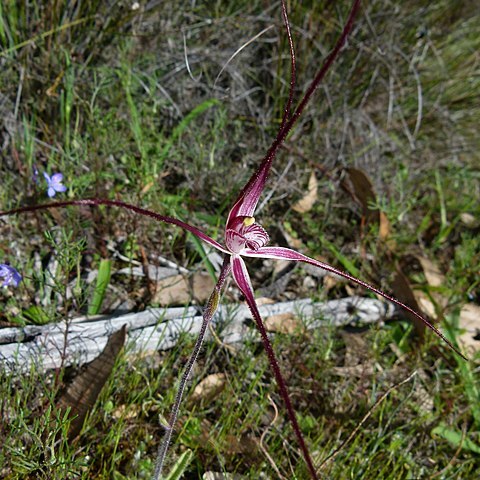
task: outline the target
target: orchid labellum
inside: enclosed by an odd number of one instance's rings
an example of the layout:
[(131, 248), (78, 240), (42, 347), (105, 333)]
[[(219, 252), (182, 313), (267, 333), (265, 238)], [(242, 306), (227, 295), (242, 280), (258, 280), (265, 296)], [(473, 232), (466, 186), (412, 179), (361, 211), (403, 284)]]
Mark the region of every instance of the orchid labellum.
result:
[(20, 208), (0, 213), (3, 215), (76, 205), (106, 206), (123, 208), (159, 221), (175, 225), (191, 233), (224, 255), (224, 260), (217, 282), (204, 310), (201, 330), (193, 351), (186, 365), (158, 454), (154, 476), (154, 480), (160, 478), (182, 399), (193, 366), (197, 359), (208, 326), (217, 308), (222, 290), (230, 274), (245, 298), (258, 328), (291, 423), (312, 479), (317, 479), (317, 473), (302, 434), (277, 360), (258, 309), (252, 285), (245, 261), (249, 258), (257, 258), (287, 260), (306, 263), (343, 277), (350, 281), (370, 290), (401, 307), (421, 320), (456, 352), (463, 356), (445, 337), (438, 329), (411, 308), (373, 286), (331, 266), (288, 248), (273, 246), (268, 246), (269, 238), (268, 234), (254, 216), (257, 205), (266, 183), (272, 163), (278, 150), (306, 106), (314, 92), (343, 46), (352, 28), (354, 19), (359, 9), (360, 0), (354, 0), (349, 16), (341, 35), (334, 48), (311, 83), (301, 101), (293, 112), (291, 110), (295, 80), (295, 54), (285, 4), (282, 0), (282, 14), (289, 42), (291, 61), (291, 72), (290, 91), (279, 132), (256, 172), (252, 176), (240, 193), (229, 213), (226, 224), (223, 245), (197, 228), (177, 219), (160, 215), (152, 211), (119, 201), (97, 198), (66, 201)]

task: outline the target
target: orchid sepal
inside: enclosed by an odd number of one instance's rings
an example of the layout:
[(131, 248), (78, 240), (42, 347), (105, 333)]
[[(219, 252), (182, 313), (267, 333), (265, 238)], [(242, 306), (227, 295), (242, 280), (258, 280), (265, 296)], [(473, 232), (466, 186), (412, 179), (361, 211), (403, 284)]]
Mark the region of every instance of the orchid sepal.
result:
[(300, 427), (297, 420), (294, 408), (291, 402), (287, 387), (279, 366), (278, 362), (263, 321), (259, 312), (249, 274), (245, 263), (243, 259), (240, 255), (231, 255), (230, 262), (232, 275), (238, 287), (244, 296), (253, 318), (261, 335), (263, 345), (265, 349), (279, 389), (287, 411), (287, 413), (306, 463), (311, 475), (314, 480), (318, 478), (308, 449), (303, 438)]
[(62, 201), (17, 208), (6, 211), (0, 212), (0, 216), (8, 215), (26, 212), (71, 206), (81, 206), (85, 205), (94, 206), (104, 205), (106, 206), (123, 208), (134, 212), (138, 214), (152, 218), (165, 223), (172, 224), (190, 232), (198, 238), (226, 255), (231, 253), (228, 249), (196, 227), (172, 217), (161, 215), (153, 211), (146, 209), (121, 201), (98, 198), (90, 198), (88, 199)]
[(245, 249), (241, 254), (246, 257), (296, 261), (307, 263), (344, 278), (377, 294), (400, 307), (420, 320), (449, 346), (453, 350), (463, 358), (468, 360), (445, 336), (441, 331), (436, 328), (433, 324), (409, 306), (401, 302), (392, 296), (373, 286), (359, 279), (328, 264), (314, 259), (289, 248), (281, 247), (263, 247), (257, 250)]

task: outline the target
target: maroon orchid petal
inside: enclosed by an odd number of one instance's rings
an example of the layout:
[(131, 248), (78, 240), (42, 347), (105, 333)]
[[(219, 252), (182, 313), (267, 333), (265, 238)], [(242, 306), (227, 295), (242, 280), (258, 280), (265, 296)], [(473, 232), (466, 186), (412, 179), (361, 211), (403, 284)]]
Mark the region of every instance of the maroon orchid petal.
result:
[(263, 344), (269, 359), (270, 364), (286, 407), (287, 413), (295, 433), (312, 478), (317, 479), (317, 475), (295, 415), (295, 411), (291, 402), (287, 387), (286, 385), (264, 324), (257, 307), (251, 282), (245, 263), (241, 257), (236, 255), (232, 255), (231, 260), (232, 274), (237, 285), (243, 294), (262, 337)]
[[(342, 32), (333, 49), (325, 60), (322, 66), (308, 88), (306, 93), (291, 116), (289, 120), (285, 123), (290, 107), (292, 91), (295, 79), (295, 61), (293, 56), (292, 61), (292, 80), (290, 93), (281, 127), (274, 141), (267, 152), (258, 169), (254, 173), (240, 193), (229, 214), (227, 222), (227, 228), (231, 228), (230, 222), (239, 216), (253, 216), (254, 212), (264, 188), (271, 166), (273, 160), (288, 134), (302, 113), (320, 83), (324, 78), (345, 43), (347, 38), (353, 27), (354, 19), (360, 7), (360, 0), (354, 0), (352, 7)], [(285, 8), (283, 12), (284, 20), (288, 25), (288, 20)], [(289, 36), (291, 55), (294, 55), (293, 45)]]
[(227, 219), (227, 228), (231, 228), (231, 223), (235, 221), (237, 217), (249, 217), (253, 215), (265, 185), (274, 155), (270, 157), (272, 158), (266, 159), (262, 162), (261, 167), (255, 174), (255, 178), (253, 182), (251, 181), (247, 184), (248, 190), (244, 191), (232, 208)]
[(255, 223), (255, 219), (252, 217), (236, 217), (231, 223), (232, 227), (226, 229), (225, 236), (225, 242), (228, 249), (235, 254), (241, 254), (243, 250), (247, 248), (257, 250), (267, 244), (269, 240), (268, 233), (259, 224)]
[[(230, 221), (239, 216), (252, 216), (254, 212), (266, 182), (271, 165), (281, 141), (274, 149), (270, 149), (259, 168), (250, 179), (240, 194), (230, 212), (227, 222), (227, 228), (233, 228)], [(286, 30), (290, 53), (291, 65), (289, 94), (287, 102), (285, 106), (280, 128), (277, 135), (277, 139), (280, 136), (286, 125), (290, 115), (292, 105), (296, 79), (296, 64), (294, 46), (285, 1), (282, 0), (281, 4), (282, 10), (282, 16)]]
[(294, 46), (286, 6), (285, 0), (282, 0), (281, 3), (282, 11), (282, 15), (284, 22), (285, 27), (290, 51), (291, 69), (291, 76), (290, 81), (289, 96), (286, 105), (284, 109), (284, 113), (279, 131), (283, 130), (288, 120), (290, 115), (294, 92), (296, 80), (296, 60)]
[(243, 234), (246, 240), (246, 246), (251, 249), (256, 250), (266, 245), (269, 241), (269, 236), (265, 229), (258, 224), (254, 223), (246, 228)]
[(352, 282), (364, 287), (390, 301), (412, 314), (421, 321), (446, 343), (453, 350), (466, 360), (468, 359), (430, 322), (410, 307), (375, 287), (349, 274), (335, 268), (323, 262), (311, 258), (291, 249), (280, 247), (264, 247), (257, 250), (252, 249), (243, 251), (241, 255), (249, 257), (256, 257), (286, 260), (298, 261), (310, 264), (345, 278)]
[(197, 228), (177, 219), (159, 214), (150, 210), (145, 209), (120, 201), (111, 200), (105, 199), (93, 198), (88, 199), (65, 201), (51, 203), (18, 208), (7, 211), (0, 212), (0, 216), (15, 214), (25, 212), (29, 212), (60, 207), (89, 205), (94, 206), (103, 205), (122, 208), (132, 211), (138, 214), (153, 218), (159, 221), (175, 225), (191, 233), (211, 246), (224, 253), (230, 253), (226, 248)]
[(227, 229), (225, 233), (225, 242), (227, 247), (231, 252), (236, 253), (240, 253), (246, 246), (246, 241), (245, 237), (236, 231), (232, 229)]

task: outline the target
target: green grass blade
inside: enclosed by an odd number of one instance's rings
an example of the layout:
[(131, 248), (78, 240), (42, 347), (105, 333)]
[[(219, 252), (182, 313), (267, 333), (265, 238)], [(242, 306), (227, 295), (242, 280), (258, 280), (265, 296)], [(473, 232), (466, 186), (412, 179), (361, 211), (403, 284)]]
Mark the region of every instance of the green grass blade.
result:
[(360, 272), (351, 261), (338, 250), (334, 244), (323, 238), (322, 241), (330, 251), (334, 254), (335, 258), (339, 261), (345, 270), (352, 275), (359, 278), (361, 276)]
[(165, 480), (179, 480), (182, 476), (186, 469), (192, 461), (194, 457), (192, 450), (187, 450), (182, 453), (175, 464), (172, 469), (169, 473), (165, 478)]
[(165, 146), (160, 156), (162, 160), (167, 156), (172, 146), (188, 125), (197, 117), (210, 108), (216, 105), (219, 105), (219, 101), (216, 99), (208, 99), (200, 104), (188, 113), (177, 126), (173, 129), (172, 133)]
[(93, 299), (88, 309), (88, 315), (95, 315), (99, 313), (104, 299), (107, 287), (110, 281), (111, 273), (111, 260), (106, 259), (102, 259), (100, 263), (95, 290), (93, 295)]
[(212, 278), (216, 283), (217, 280), (217, 275), (215, 271), (214, 267), (208, 258), (203, 245), (201, 241), (195, 236), (193, 235), (189, 235), (192, 240), (197, 251), (201, 257), (205, 265), (208, 272)]
[(480, 446), (475, 443), (467, 437), (463, 435), (460, 431), (449, 427), (443, 423), (441, 423), (431, 431), (432, 435), (437, 435), (446, 440), (455, 447), (460, 447), (464, 450), (468, 450), (475, 453), (480, 454)]
[[(455, 356), (458, 367), (458, 371), (461, 376), (465, 394), (470, 406), (470, 410), (476, 427), (480, 429), (480, 395), (479, 382), (473, 370), (475, 366), (456, 355)], [(444, 332), (446, 337), (455, 345), (458, 345), (455, 336), (455, 326), (458, 326), (458, 312), (455, 316), (453, 315), (444, 322)]]

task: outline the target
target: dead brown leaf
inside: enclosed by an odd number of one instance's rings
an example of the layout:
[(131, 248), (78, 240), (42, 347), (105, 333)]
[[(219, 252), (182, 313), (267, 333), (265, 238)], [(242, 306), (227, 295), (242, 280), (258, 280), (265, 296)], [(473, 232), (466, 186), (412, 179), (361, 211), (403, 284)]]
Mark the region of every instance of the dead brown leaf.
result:
[(355, 196), (362, 207), (364, 216), (366, 217), (367, 221), (379, 222), (379, 209), (371, 209), (371, 204), (376, 201), (376, 195), (373, 189), (373, 186), (368, 177), (362, 170), (351, 168), (346, 169), (350, 181), (353, 187)]
[(76, 377), (57, 401), (57, 408), (64, 412), (70, 409), (70, 416), (73, 417), (68, 433), (69, 440), (75, 438), (80, 432), (87, 414), (93, 407), (99, 394), (111, 373), (116, 359), (122, 348), (125, 342), (126, 334), (126, 324), (121, 329), (110, 336), (102, 353), (94, 360)]
[[(433, 318), (436, 316), (436, 309), (435, 304), (443, 310), (448, 306), (448, 299), (435, 291), (431, 291), (431, 298), (422, 291), (414, 291), (415, 295), (419, 304), (423, 311)], [(437, 288), (440, 287), (446, 283), (446, 278), (437, 265), (428, 258), (418, 255), (416, 257), (422, 268), (429, 287)]]
[(125, 404), (120, 404), (112, 413), (112, 417), (116, 419), (125, 419), (125, 420), (137, 418), (140, 415), (142, 407), (136, 404), (127, 405)]
[(460, 214), (460, 219), (463, 224), (467, 227), (472, 229), (478, 227), (480, 223), (480, 221), (473, 216), (472, 214), (468, 213), (464, 213)]
[(190, 302), (192, 298), (201, 303), (207, 301), (214, 287), (214, 282), (210, 275), (204, 272), (198, 272), (189, 277), (182, 275), (174, 275), (163, 279), (157, 282), (155, 295), (153, 297), (152, 302), (157, 303), (162, 306), (175, 305), (182, 305)]
[[(402, 271), (398, 268), (392, 284), (393, 291), (396, 298), (410, 307), (417, 312), (421, 312), (422, 311), (417, 301), (409, 281)], [(425, 324), (415, 316), (409, 312), (405, 311), (404, 314), (413, 322), (416, 331), (420, 338), (423, 338), (425, 330)]]
[(383, 211), (379, 211), (379, 233), (378, 237), (380, 241), (384, 243), (388, 250), (392, 252), (396, 249), (397, 245), (395, 241), (391, 236), (392, 228), (387, 216)]
[(286, 334), (292, 334), (301, 331), (303, 325), (299, 318), (292, 313), (285, 313), (269, 316), (264, 319), (264, 323), (267, 331), (272, 332)]
[(467, 351), (467, 353), (480, 351), (480, 306), (470, 303), (463, 306), (460, 313), (459, 322), (459, 328), (465, 331), (458, 337), (459, 342)]
[(346, 347), (344, 363), (345, 366), (353, 366), (372, 358), (370, 346), (363, 335), (358, 333), (342, 332), (341, 331), (341, 335)]
[(193, 403), (197, 403), (203, 400), (204, 401), (209, 402), (215, 398), (222, 392), (226, 385), (226, 374), (222, 373), (217, 373), (209, 375), (200, 381), (200, 382), (195, 388), (191, 396), (190, 397), (189, 401)]
[(435, 318), (437, 314), (435, 304), (431, 300), (429, 296), (420, 290), (413, 290), (414, 296), (421, 311), (431, 318)]
[(445, 275), (441, 272), (439, 267), (437, 265), (427, 258), (422, 256), (415, 256), (421, 265), (426, 278), (428, 284), (433, 287), (437, 287), (445, 285), (446, 279)]
[(267, 297), (259, 297), (255, 299), (258, 306), (265, 305), (270, 305), (275, 303), (275, 300), (271, 298)]
[(344, 377), (362, 377), (372, 375), (375, 371), (374, 366), (374, 362), (372, 358), (371, 351), (365, 338), (362, 334), (357, 333), (341, 332), (341, 335), (345, 343), (345, 349), (344, 365), (340, 367), (334, 367), (333, 372), (339, 376)]
[(334, 277), (331, 275), (326, 275), (323, 280), (323, 289), (327, 292), (336, 287), (342, 281), (337, 278), (338, 277)]
[(314, 204), (318, 198), (318, 182), (314, 172), (312, 171), (309, 178), (308, 186), (308, 190), (304, 196), (292, 206), (293, 210), (299, 213), (305, 213), (311, 210)]
[(208, 471), (203, 474), (202, 479), (203, 480), (245, 480), (247, 477), (237, 474), (227, 473)]

